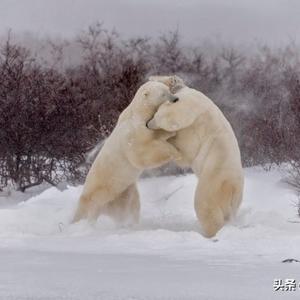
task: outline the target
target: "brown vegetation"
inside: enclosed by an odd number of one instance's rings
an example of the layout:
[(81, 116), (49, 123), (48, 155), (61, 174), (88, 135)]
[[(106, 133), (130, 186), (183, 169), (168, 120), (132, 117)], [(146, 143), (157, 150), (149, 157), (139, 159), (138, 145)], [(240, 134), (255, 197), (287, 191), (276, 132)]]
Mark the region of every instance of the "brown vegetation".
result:
[[(300, 110), (300, 61), (297, 55), (298, 49), (292, 45), (282, 50), (273, 51), (266, 47), (257, 49), (256, 53), (246, 55), (231, 47), (214, 49), (215, 54), (196, 48), (182, 47), (179, 32), (171, 32), (155, 40), (141, 38), (122, 40), (117, 33), (105, 31), (101, 24), (96, 24), (80, 35), (76, 42), (49, 43), (52, 60), (37, 58), (27, 49), (11, 41), (10, 37), (1, 45), (0, 56), (0, 186), (5, 187), (8, 183), (12, 183), (23, 192), (26, 188), (44, 181), (55, 184), (62, 180), (80, 181), (84, 172), (80, 166), (84, 160), (85, 153), (110, 133), (120, 112), (128, 105), (138, 87), (150, 74), (177, 74), (183, 77), (189, 85), (204, 92), (213, 99), (233, 125), (240, 143), (244, 166), (261, 164), (267, 166), (289, 161), (299, 162)], [(81, 50), (78, 64), (68, 65), (64, 61), (71, 43)]]

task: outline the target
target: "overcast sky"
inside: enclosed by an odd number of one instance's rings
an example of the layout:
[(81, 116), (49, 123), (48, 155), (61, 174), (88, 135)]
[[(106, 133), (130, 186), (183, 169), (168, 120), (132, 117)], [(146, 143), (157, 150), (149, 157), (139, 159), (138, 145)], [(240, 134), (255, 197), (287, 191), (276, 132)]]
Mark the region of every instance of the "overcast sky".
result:
[(71, 36), (97, 20), (103, 21), (106, 27), (111, 28), (115, 27), (119, 32), (128, 36), (137, 35), (155, 36), (168, 30), (178, 27), (183, 37), (188, 41), (197, 41), (205, 37), (221, 38), (239, 43), (252, 42), (257, 39), (261, 42), (276, 44), (292, 39), (299, 42), (300, 36), (300, 0), (159, 0), (0, 0), (0, 31), (4, 31), (10, 28), (17, 32), (32, 31), (43, 35), (44, 33), (65, 36)]

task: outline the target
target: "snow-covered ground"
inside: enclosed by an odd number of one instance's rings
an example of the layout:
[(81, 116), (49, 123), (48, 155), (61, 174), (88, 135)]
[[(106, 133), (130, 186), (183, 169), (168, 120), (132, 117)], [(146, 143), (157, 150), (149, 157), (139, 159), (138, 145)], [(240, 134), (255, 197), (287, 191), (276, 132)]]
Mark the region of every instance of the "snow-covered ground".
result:
[(178, 177), (166, 177), (141, 180), (139, 184), (142, 204), (141, 221), (137, 227), (119, 227), (106, 218), (101, 218), (94, 226), (84, 221), (71, 225), (69, 223), (82, 187), (70, 187), (63, 191), (50, 188), (24, 202), (16, 203), (16, 199), (20, 199), (20, 195), (14, 195), (9, 198), (0, 197), (0, 299), (74, 299), (78, 300), (101, 299), (139, 300), (146, 299), (220, 299), (224, 300), (245, 299), (300, 299), (300, 287), (293, 291), (273, 291), (273, 279), (294, 279), (300, 284), (300, 263), (283, 263), (282, 261), (289, 258), (300, 259), (300, 222), (295, 205), (298, 198), (281, 182), (281, 173), (277, 170), (266, 172), (257, 168), (246, 169), (246, 181), (244, 201), (236, 220), (222, 229), (214, 239), (205, 239), (199, 234), (196, 217), (193, 208), (193, 197), (196, 181), (193, 175)]

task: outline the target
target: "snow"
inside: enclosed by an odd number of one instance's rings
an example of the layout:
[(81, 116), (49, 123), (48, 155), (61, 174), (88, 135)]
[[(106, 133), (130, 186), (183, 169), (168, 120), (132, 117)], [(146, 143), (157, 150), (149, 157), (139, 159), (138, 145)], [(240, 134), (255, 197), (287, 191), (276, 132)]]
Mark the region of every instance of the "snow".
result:
[(75, 209), (82, 187), (69, 187), (63, 191), (52, 187), (36, 194), (28, 192), (23, 201), (21, 194), (13, 194), (9, 197), (0, 197), (0, 299), (126, 299), (130, 300), (185, 299), (300, 299), (300, 287), (295, 291), (273, 291), (273, 279), (295, 278), (300, 284), (300, 263), (281, 263), (285, 259), (292, 258), (300, 260), (300, 222), (295, 205), (297, 198), (294, 193), (283, 184), (281, 171), (277, 170), (266, 172), (259, 168), (245, 169), (246, 180), (244, 201), (236, 219), (221, 230), (214, 239), (206, 239), (200, 235), (193, 207), (193, 197), (196, 181), (194, 175), (175, 177), (163, 177), (139, 180), (139, 188), (142, 202), (141, 221), (139, 225), (119, 227), (106, 217), (101, 217), (95, 225), (84, 221), (70, 225), (69, 222)]

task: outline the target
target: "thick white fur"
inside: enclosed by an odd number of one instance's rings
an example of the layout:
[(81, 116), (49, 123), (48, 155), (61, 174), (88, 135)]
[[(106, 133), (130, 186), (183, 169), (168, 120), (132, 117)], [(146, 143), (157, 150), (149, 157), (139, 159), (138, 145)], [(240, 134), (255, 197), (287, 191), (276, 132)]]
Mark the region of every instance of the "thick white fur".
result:
[(147, 121), (152, 117), (160, 105), (167, 101), (173, 101), (175, 97), (170, 92), (167, 86), (162, 83), (156, 82), (148, 82), (140, 87), (130, 105), (124, 110), (120, 116), (117, 124), (112, 133), (106, 140), (90, 169), (86, 179), (77, 210), (72, 222), (76, 222), (83, 218), (87, 218), (91, 220), (95, 219), (101, 214), (108, 214), (118, 220), (123, 220), (130, 214), (134, 221), (137, 222), (139, 218), (139, 211), (140, 205), (138, 191), (136, 185), (137, 178), (145, 168), (151, 168), (159, 166), (169, 161), (180, 157), (179, 153), (175, 147), (166, 141), (175, 134), (169, 133), (162, 130), (155, 131), (149, 130), (146, 126)]
[[(242, 200), (244, 179), (239, 148), (237, 141), (231, 126), (220, 110), (210, 99), (200, 92), (185, 86), (181, 80), (175, 94), (179, 97), (179, 101), (175, 103), (165, 103), (161, 105), (154, 117), (148, 124), (148, 127), (152, 129), (163, 129), (169, 132), (176, 132), (176, 136), (169, 140), (182, 154), (183, 160), (176, 163), (183, 165), (190, 166), (198, 178), (198, 183), (195, 195), (194, 203), (197, 216), (200, 223), (203, 235), (207, 237), (212, 237), (221, 229), (227, 220), (234, 216)], [(150, 79), (162, 82), (174, 89), (175, 88), (170, 86), (170, 82), (177, 82), (173, 76), (157, 76)]]

